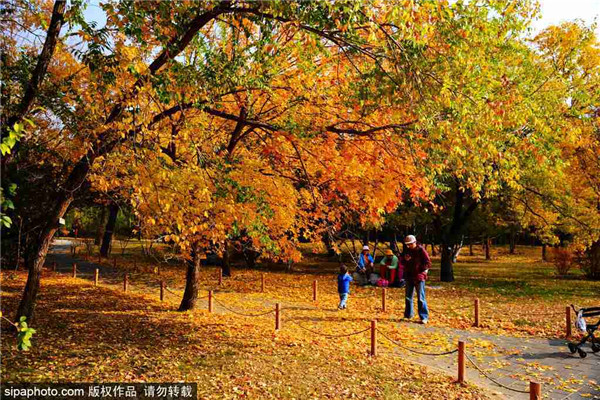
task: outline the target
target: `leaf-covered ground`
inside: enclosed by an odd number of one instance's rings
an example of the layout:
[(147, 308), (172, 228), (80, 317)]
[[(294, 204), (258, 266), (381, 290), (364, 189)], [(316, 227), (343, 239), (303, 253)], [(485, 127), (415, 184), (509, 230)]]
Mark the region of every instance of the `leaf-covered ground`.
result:
[[(433, 267), (429, 275), (427, 296), (431, 312), (431, 325), (463, 329), (471, 329), (473, 322), (473, 302), (475, 298), (480, 298), (480, 310), (481, 330), (488, 333), (518, 336), (563, 337), (565, 333), (565, 307), (571, 304), (581, 307), (588, 306), (599, 306), (600, 292), (600, 281), (586, 280), (579, 270), (573, 269), (567, 278), (557, 278), (552, 262), (541, 262), (541, 247), (518, 246), (515, 255), (509, 255), (507, 247), (493, 247), (493, 260), (486, 261), (481, 247), (475, 246), (473, 256), (468, 256), (468, 249), (464, 249), (455, 265), (455, 283), (439, 282), (439, 257), (433, 259)], [(319, 280), (319, 293), (329, 293), (329, 297), (320, 296), (322, 303), (333, 306), (336, 301), (334, 276), (339, 265), (307, 247), (304, 262), (294, 265), (294, 273), (284, 271), (284, 265), (271, 265), (269, 271), (253, 270), (234, 270), (233, 279), (225, 281), (224, 289), (245, 292), (254, 292), (261, 286), (259, 281), (261, 272), (266, 274), (268, 297), (284, 299), (288, 297), (309, 300), (312, 294), (311, 287), (313, 280)], [(135, 244), (129, 244), (125, 256), (117, 255), (117, 268), (132, 272), (132, 282), (139, 281), (156, 287), (161, 279), (166, 281), (169, 287), (183, 289), (185, 282), (185, 272), (180, 264), (162, 264), (159, 268), (155, 259), (140, 257)], [(381, 296), (378, 288), (356, 288), (349, 299), (354, 308), (372, 314), (381, 307)], [(388, 306), (392, 317), (401, 317), (404, 307), (404, 290), (388, 289)], [(202, 276), (206, 288), (215, 288), (218, 270), (214, 267), (207, 267)], [(112, 260), (105, 261), (105, 265), (113, 265)], [(276, 268), (281, 272), (271, 272)]]
[[(89, 282), (50, 272), (44, 272), (34, 326), (39, 330), (33, 340), (33, 349), (28, 352), (17, 352), (14, 337), (6, 332), (2, 335), (2, 377), (4, 381), (73, 382), (198, 381), (200, 398), (373, 398), (485, 398), (484, 393), (472, 386), (455, 384), (452, 379), (410, 364), (390, 345), (380, 344), (380, 354), (374, 359), (368, 356), (369, 332), (347, 338), (333, 339), (317, 336), (290, 322), (292, 318), (304, 326), (323, 332), (338, 334), (363, 329), (368, 326), (369, 320), (358, 308), (361, 300), (369, 309), (368, 300), (354, 299), (355, 311), (337, 312), (331, 305), (330, 295), (323, 295), (326, 306), (311, 303), (302, 289), (273, 290), (265, 294), (228, 291), (217, 293), (216, 298), (232, 309), (253, 313), (269, 308), (264, 297), (283, 300), (283, 330), (274, 333), (273, 315), (253, 318), (242, 317), (218, 307), (213, 315), (204, 310), (182, 313), (173, 311), (177, 301), (172, 294), (167, 302), (159, 303), (156, 293), (137, 294), (149, 290), (139, 283), (132, 293), (121, 293), (118, 286), (93, 287)], [(2, 310), (5, 315), (13, 315), (25, 280), (25, 273), (2, 273)], [(391, 324), (381, 326), (392, 336), (403, 337), (397, 327)], [(276, 282), (269, 276), (270, 287)]]

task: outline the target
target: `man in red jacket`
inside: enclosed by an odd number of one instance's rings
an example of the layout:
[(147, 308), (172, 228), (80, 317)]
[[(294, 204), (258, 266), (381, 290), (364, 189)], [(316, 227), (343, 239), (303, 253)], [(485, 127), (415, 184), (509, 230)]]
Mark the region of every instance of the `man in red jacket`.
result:
[(403, 256), (404, 270), (404, 276), (406, 283), (406, 287), (405, 310), (404, 317), (410, 320), (413, 316), (413, 297), (415, 289), (417, 290), (418, 304), (418, 314), (422, 324), (427, 324), (429, 316), (425, 293), (425, 282), (427, 278), (427, 273), (431, 266), (431, 261), (427, 252), (423, 246), (417, 244), (416, 238), (412, 234), (405, 237), (405, 242), (407, 249)]

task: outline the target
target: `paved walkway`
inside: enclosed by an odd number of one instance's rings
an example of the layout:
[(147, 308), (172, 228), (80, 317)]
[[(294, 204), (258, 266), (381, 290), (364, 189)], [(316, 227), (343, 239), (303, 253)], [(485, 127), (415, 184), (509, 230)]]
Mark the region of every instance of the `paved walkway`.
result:
[[(483, 375), (467, 360), (467, 380), (487, 389), (498, 398), (513, 399), (528, 399), (530, 395), (510, 390), (526, 391), (530, 380), (542, 383), (543, 398), (556, 399), (600, 399), (600, 353), (593, 354), (587, 346), (588, 356), (584, 359), (569, 353), (565, 340), (558, 339), (522, 338), (486, 334), (475, 330), (470, 331), (419, 325), (403, 321), (399, 327), (424, 336), (444, 336), (449, 343), (455, 343), (459, 340), (466, 341), (467, 353), (485, 373), (505, 387), (498, 386)], [(117, 284), (122, 282), (122, 273), (111, 267), (81, 260), (74, 260), (70, 254), (70, 240), (56, 240), (48, 257), (48, 262), (57, 262), (57, 272), (68, 273), (72, 272), (72, 263), (76, 261), (82, 277), (92, 279), (95, 268), (99, 269), (104, 282)], [(404, 357), (414, 362), (455, 377), (457, 373), (456, 354), (437, 357), (421, 355), (398, 349)], [(215, 312), (227, 312), (227, 310), (215, 304)], [(387, 339), (379, 337), (382, 341)]]
[[(584, 359), (569, 354), (565, 340), (557, 339), (521, 338), (491, 335), (475, 331), (469, 331), (416, 325), (407, 329), (422, 331), (423, 335), (441, 333), (447, 335), (452, 342), (461, 340), (466, 342), (466, 351), (477, 365), (490, 377), (509, 388), (526, 391), (530, 380), (541, 383), (543, 396), (552, 399), (600, 399), (600, 353), (592, 354), (588, 347), (589, 355)], [(529, 399), (528, 394), (519, 393), (496, 385), (479, 373), (471, 363), (467, 361), (466, 379), (490, 390), (500, 398), (515, 399)], [(422, 356), (414, 353), (407, 356), (410, 360), (445, 372), (453, 377), (457, 375), (456, 354), (441, 357)]]

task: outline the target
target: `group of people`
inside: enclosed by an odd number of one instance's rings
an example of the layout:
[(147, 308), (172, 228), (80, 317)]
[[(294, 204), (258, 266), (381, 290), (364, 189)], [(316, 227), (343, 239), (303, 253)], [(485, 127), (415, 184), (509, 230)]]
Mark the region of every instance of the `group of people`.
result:
[(427, 324), (429, 316), (425, 293), (425, 283), (431, 264), (430, 257), (423, 245), (418, 244), (414, 235), (407, 235), (404, 241), (405, 247), (404, 251), (397, 256), (391, 249), (386, 250), (385, 255), (379, 263), (379, 273), (375, 273), (375, 259), (370, 253), (370, 247), (365, 245), (356, 262), (356, 269), (352, 277), (345, 265), (341, 264), (338, 279), (338, 290), (340, 297), (339, 309), (345, 309), (350, 291), (350, 282), (354, 281), (362, 285), (372, 284), (380, 286), (386, 286), (405, 287), (405, 306), (404, 319), (412, 319), (414, 314), (413, 305), (413, 298), (416, 290), (418, 301), (418, 313), (421, 323)]

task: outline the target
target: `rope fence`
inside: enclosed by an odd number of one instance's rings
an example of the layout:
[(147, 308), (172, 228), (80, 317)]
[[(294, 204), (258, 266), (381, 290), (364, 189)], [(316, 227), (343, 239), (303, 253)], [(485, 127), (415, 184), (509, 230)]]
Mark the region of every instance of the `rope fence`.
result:
[(524, 393), (526, 394), (531, 392), (528, 390), (526, 391), (512, 388), (499, 382), (493, 378), (489, 376), (486, 372), (475, 363), (469, 355), (465, 353), (465, 356), (468, 361), (486, 378), (495, 384), (501, 387), (514, 392), (520, 393)]
[[(442, 352), (435, 353), (422, 351), (406, 346), (398, 340), (393, 338), (382, 329), (378, 329), (376, 320), (371, 320), (371, 326), (354, 332), (337, 334), (322, 332), (304, 325), (292, 317), (284, 320), (305, 331), (318, 336), (337, 339), (355, 336), (370, 331), (370, 355), (374, 357), (377, 355), (377, 333), (394, 345), (409, 352), (420, 355), (434, 357), (445, 356), (458, 353), (458, 382), (462, 383), (465, 379), (465, 357), (480, 374), (495, 384), (507, 390), (518, 393), (530, 394), (530, 399), (541, 399), (541, 384), (534, 382), (530, 382), (529, 390), (516, 389), (504, 384), (493, 378), (487, 373), (466, 353), (464, 342), (459, 342), (458, 348)], [(208, 299), (208, 311), (213, 313), (213, 301), (225, 310), (237, 315), (248, 317), (261, 317), (275, 313), (275, 331), (281, 330), (281, 311), (293, 309), (289, 307), (282, 308), (277, 302), (274, 309), (256, 313), (247, 313), (234, 309), (215, 298), (213, 290), (209, 290), (208, 295), (196, 298), (199, 300)], [(94, 285), (98, 285), (99, 277), (99, 269), (96, 268), (94, 274), (82, 272), (74, 262), (72, 268), (73, 277), (82, 276), (94, 276)], [(475, 326), (478, 326), (480, 299), (475, 299), (473, 305), (466, 305), (457, 307), (452, 310), (460, 310), (473, 307), (475, 314)], [(164, 292), (180, 297), (181, 293), (174, 292), (161, 281), (160, 286), (160, 298), (162, 302)], [(127, 292), (129, 286), (136, 287), (140, 289), (143, 287), (130, 284), (128, 273), (123, 273), (123, 291)], [(570, 307), (566, 307), (567, 329), (567, 334), (570, 335), (570, 326), (571, 320)], [(386, 312), (386, 288), (381, 290), (382, 311)], [(312, 285), (313, 291), (313, 300), (317, 300), (317, 281), (315, 280)], [(546, 313), (532, 313), (536, 315), (558, 315), (563, 313), (553, 312)], [(261, 291), (264, 291), (264, 274), (261, 275)], [(372, 298), (379, 294), (375, 291), (367, 296)], [(57, 266), (53, 265), (53, 269), (55, 272)], [(492, 303), (485, 302), (484, 304), (492, 305)], [(223, 276), (219, 274), (219, 281)], [(296, 288), (303, 288), (306, 286), (299, 286)], [(115, 286), (113, 283), (108, 286)], [(278, 285), (285, 287), (287, 285)]]
[(295, 320), (291, 319), (287, 319), (286, 322), (289, 322), (295, 325), (304, 330), (317, 335), (320, 336), (330, 338), (342, 338), (354, 336), (366, 332), (370, 330), (370, 328), (367, 328), (359, 331), (353, 332), (346, 334), (332, 334), (320, 332), (306, 327), (301, 324)]
[(395, 340), (391, 338), (382, 331), (379, 329), (377, 329), (377, 332), (381, 334), (382, 336), (395, 345), (401, 348), (410, 352), (415, 353), (421, 355), (438, 357), (436, 356), (443, 356), (453, 354), (458, 352), (458, 348), (453, 350), (440, 353), (432, 353), (422, 352), (408, 347), (403, 345), (396, 340)]
[[(487, 306), (491, 309), (498, 310), (498, 304), (486, 301), (481, 301), (476, 297), (471, 304), (467, 304), (461, 305), (447, 309), (441, 309), (428, 307), (429, 311), (441, 313), (455, 312), (463, 310), (473, 310), (473, 327), (481, 327), (481, 305)], [(518, 313), (516, 319), (506, 319), (509, 322), (515, 323), (517, 319), (551, 316), (559, 316), (563, 315), (565, 319), (565, 337), (569, 339), (572, 335), (572, 311), (567, 307), (564, 311), (530, 312), (522, 313)], [(378, 308), (380, 312), (386, 313), (388, 309), (386, 302), (388, 297), (386, 293), (389, 288), (382, 287), (360, 293), (361, 291), (352, 295), (352, 299), (371, 299), (376, 300), (379, 295), (381, 298), (381, 307)], [(318, 298), (319, 287), (318, 280), (313, 280), (311, 285), (310, 283), (295, 285), (291, 285), (285, 284), (280, 281), (271, 285), (277, 287), (297, 289), (306, 289), (308, 294), (312, 290), (312, 301), (316, 302)], [(260, 277), (250, 280), (246, 275), (242, 278), (232, 279), (228, 279), (224, 282), (239, 283), (246, 283), (261, 282), (260, 287), (251, 289), (255, 291), (264, 292), (267, 285), (264, 273), (260, 273)], [(98, 277), (99, 271), (97, 268), (95, 274), (91, 273), (83, 272), (79, 269), (76, 263), (72, 264), (72, 277), (93, 277), (95, 286), (98, 286)], [(218, 274), (213, 275), (212, 285), (204, 288), (204, 290), (215, 291), (220, 287), (223, 287), (223, 280), (222, 269), (217, 269)], [(181, 296), (184, 294), (175, 292), (170, 288), (165, 285), (160, 288), (160, 300), (164, 301), (164, 293), (174, 296)], [(128, 286), (136, 286), (131, 284), (128, 272), (123, 275), (123, 289), (126, 293)], [(326, 287), (320, 291), (332, 295), (334, 294), (330, 291), (332, 284), (324, 286)], [(56, 263), (52, 263), (51, 269), (56, 272)], [(335, 282), (335, 279), (326, 279), (326, 282)], [(215, 277), (219, 281), (218, 286), (214, 281)], [(499, 320), (506, 320), (501, 316)], [(212, 281), (208, 280), (205, 282), (209, 283)]]
[(220, 301), (218, 300), (213, 296), (212, 298), (214, 302), (218, 304), (218, 305), (226, 310), (235, 314), (238, 315), (246, 317), (259, 317), (264, 316), (270, 314), (274, 312), (274, 310), (270, 310), (263, 312), (255, 314), (243, 313), (228, 307)]

